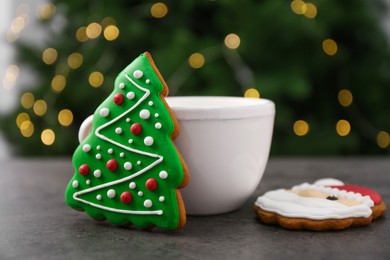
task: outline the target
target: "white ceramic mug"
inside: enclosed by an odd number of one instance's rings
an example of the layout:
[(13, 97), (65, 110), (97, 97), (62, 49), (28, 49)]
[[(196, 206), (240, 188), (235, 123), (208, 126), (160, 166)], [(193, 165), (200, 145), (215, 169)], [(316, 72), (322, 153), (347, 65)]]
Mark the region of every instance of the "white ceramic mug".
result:
[[(272, 136), (275, 111), (274, 103), (270, 100), (235, 97), (168, 97), (167, 102), (174, 112), (180, 124), (180, 133), (175, 142), (189, 169), (190, 175), (190, 183), (181, 191), (188, 215), (206, 215), (226, 213), (241, 207), (251, 195), (259, 184), (268, 160)], [(91, 129), (92, 115), (83, 122), (80, 128), (79, 135), (80, 142), (86, 137)]]
[(225, 213), (240, 208), (252, 194), (259, 184), (268, 160), (272, 137), (275, 112), (275, 105), (271, 100), (234, 97), (170, 97), (166, 100), (174, 112), (180, 124), (180, 133), (175, 143), (187, 164), (190, 174), (190, 183), (181, 191), (186, 207), (187, 213), (191, 215), (207, 215)]

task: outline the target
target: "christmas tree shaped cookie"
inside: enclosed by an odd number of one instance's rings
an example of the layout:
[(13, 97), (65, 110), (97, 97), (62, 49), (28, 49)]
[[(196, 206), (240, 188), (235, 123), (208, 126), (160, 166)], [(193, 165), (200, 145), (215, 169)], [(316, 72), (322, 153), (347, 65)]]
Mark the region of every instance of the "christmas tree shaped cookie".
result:
[(168, 93), (168, 87), (155, 65), (149, 53), (144, 53), (124, 69), (117, 77), (113, 91), (107, 99), (98, 107), (93, 116), (91, 131), (81, 143), (75, 152), (72, 159), (75, 173), (68, 185), (65, 195), (66, 202), (72, 208), (84, 211), (93, 218), (99, 220), (106, 219), (115, 224), (121, 225), (131, 223), (140, 228), (146, 228), (154, 226), (164, 229), (176, 229), (185, 225), (186, 217), (184, 205), (179, 190), (187, 184), (189, 178), (187, 168), (182, 158), (174, 145), (173, 140), (178, 134), (178, 125), (174, 115), (166, 103), (165, 98)]

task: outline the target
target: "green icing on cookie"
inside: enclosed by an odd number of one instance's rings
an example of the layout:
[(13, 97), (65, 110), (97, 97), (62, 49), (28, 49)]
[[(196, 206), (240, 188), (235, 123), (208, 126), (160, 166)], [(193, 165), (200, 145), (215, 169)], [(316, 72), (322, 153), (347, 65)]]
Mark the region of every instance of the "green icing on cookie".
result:
[(180, 215), (176, 189), (184, 180), (185, 171), (180, 157), (171, 139), (171, 135), (175, 128), (174, 121), (162, 99), (161, 94), (166, 95), (167, 90), (159, 78), (159, 73), (150, 58), (149, 54), (145, 53), (138, 57), (120, 73), (116, 79), (114, 90), (106, 100), (98, 107), (93, 116), (92, 128), (89, 134), (80, 144), (74, 153), (72, 161), (75, 171), (73, 178), (69, 182), (65, 195), (65, 200), (70, 207), (83, 210), (94, 219), (106, 219), (115, 224), (122, 225), (130, 222), (140, 228), (155, 226), (165, 229), (174, 229), (178, 227)]

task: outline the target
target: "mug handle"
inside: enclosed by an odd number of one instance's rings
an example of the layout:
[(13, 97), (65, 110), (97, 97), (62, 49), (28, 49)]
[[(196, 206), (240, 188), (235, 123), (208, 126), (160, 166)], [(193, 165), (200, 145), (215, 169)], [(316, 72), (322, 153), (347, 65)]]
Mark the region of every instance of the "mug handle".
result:
[(92, 128), (93, 115), (91, 115), (85, 119), (81, 125), (79, 129), (78, 136), (78, 138), (80, 143), (87, 137), (90, 132)]

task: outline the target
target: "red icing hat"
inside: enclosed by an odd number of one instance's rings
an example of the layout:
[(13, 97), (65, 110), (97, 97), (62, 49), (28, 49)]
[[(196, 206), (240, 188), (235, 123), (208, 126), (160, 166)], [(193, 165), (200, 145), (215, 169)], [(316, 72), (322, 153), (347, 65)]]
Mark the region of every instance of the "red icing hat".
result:
[(351, 185), (343, 185), (339, 186), (330, 186), (328, 187), (335, 188), (340, 190), (344, 190), (348, 192), (352, 192), (359, 193), (363, 196), (364, 196), (368, 195), (373, 201), (375, 205), (379, 205), (381, 203), (382, 199), (380, 195), (375, 191), (368, 188), (359, 186)]

